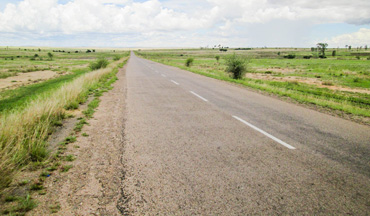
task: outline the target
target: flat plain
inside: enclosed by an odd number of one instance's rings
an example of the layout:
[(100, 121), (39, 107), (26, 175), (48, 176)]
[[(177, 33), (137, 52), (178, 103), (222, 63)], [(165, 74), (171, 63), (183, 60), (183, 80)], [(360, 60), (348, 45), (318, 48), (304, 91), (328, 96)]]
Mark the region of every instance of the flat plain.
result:
[[(210, 77), (235, 83), (285, 98), (303, 104), (310, 105), (311, 107), (327, 111), (333, 114), (352, 119), (362, 123), (369, 124), (370, 110), (370, 52), (362, 50), (356, 51), (350, 51), (346, 49), (328, 49), (326, 52), (328, 57), (324, 59), (318, 58), (318, 53), (310, 49), (296, 48), (270, 48), (268, 49), (254, 49), (242, 50), (230, 49), (226, 52), (221, 52), (217, 49), (142, 50), (137, 52), (139, 56), (161, 63), (177, 67)], [(247, 64), (247, 71), (246, 75), (243, 79), (237, 80), (232, 79), (229, 74), (225, 72), (226, 68), (225, 59), (229, 56), (234, 54), (240, 56), (246, 60)], [(194, 60), (191, 66), (187, 67), (185, 63), (188, 58), (193, 58)], [(285, 58), (290, 55), (295, 58)], [(331, 56), (334, 51), (336, 56)]]

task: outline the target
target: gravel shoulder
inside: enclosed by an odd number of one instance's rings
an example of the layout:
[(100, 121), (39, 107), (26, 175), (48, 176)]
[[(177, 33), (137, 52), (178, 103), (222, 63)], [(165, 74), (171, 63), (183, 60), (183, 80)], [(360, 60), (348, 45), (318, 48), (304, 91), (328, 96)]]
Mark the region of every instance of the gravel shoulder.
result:
[(120, 194), (120, 190), (123, 174), (122, 156), (124, 144), (124, 137), (123, 133), (125, 120), (125, 108), (126, 90), (125, 67), (117, 73), (118, 80), (114, 84), (114, 89), (106, 93), (102, 96), (100, 105), (95, 113), (93, 118), (88, 121), (90, 124), (85, 126), (80, 134), (85, 133), (89, 135), (88, 137), (79, 135), (76, 142), (69, 145), (66, 155), (73, 154), (77, 159), (71, 163), (73, 166), (67, 173), (57, 173), (48, 178), (44, 185), (47, 191), (46, 195), (40, 195), (34, 196), (39, 203), (38, 207), (27, 215), (48, 215), (52, 214), (51, 209), (59, 206), (60, 210), (53, 215), (121, 215), (120, 210), (116, 207)]

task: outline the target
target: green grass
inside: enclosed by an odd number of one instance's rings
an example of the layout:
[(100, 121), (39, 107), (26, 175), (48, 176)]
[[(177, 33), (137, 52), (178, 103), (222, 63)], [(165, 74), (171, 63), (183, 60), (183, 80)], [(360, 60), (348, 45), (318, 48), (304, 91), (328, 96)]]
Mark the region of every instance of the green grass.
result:
[(13, 206), (8, 209), (4, 209), (0, 211), (1, 214), (8, 215), (23, 215), (33, 209), (37, 206), (37, 203), (32, 199), (30, 195), (28, 195), (24, 197), (12, 197), (15, 199), (11, 201), (13, 202), (17, 201), (16, 205)]
[(65, 165), (61, 167), (61, 172), (67, 172), (74, 166), (72, 165)]
[(1, 91), (0, 94), (0, 114), (2, 112), (11, 111), (15, 109), (21, 109), (27, 106), (27, 103), (38, 98), (40, 96), (46, 99), (49, 97), (50, 93), (59, 88), (66, 83), (71, 81), (81, 75), (86, 73), (91, 70), (87, 68), (79, 69), (75, 70), (73, 74), (66, 75), (40, 83), (30, 85), (17, 88), (17, 89)]
[(54, 205), (50, 205), (49, 208), (51, 213), (57, 213), (61, 208), (62, 207), (58, 204), (52, 204)]
[(76, 136), (68, 136), (67, 138), (66, 136), (64, 143), (65, 141), (65, 144), (73, 143), (77, 141), (77, 140)]
[[(86, 53), (86, 49), (63, 49), (49, 48), (41, 49), (40, 53), (37, 48), (26, 48), (26, 52), (23, 48), (14, 48), (1, 48), (0, 57), (0, 79), (16, 75), (20, 73), (26, 73), (36, 71), (50, 70), (58, 73), (61, 72), (66, 72), (69, 73), (54, 79), (9, 90), (0, 90), (0, 115), (4, 112), (11, 111), (15, 109), (21, 109), (25, 107), (27, 103), (41, 96), (45, 98), (49, 97), (50, 93), (59, 88), (64, 84), (71, 81), (83, 74), (90, 72), (89, 64), (94, 63), (96, 59), (106, 59), (105, 63), (109, 63), (117, 59), (128, 56), (130, 52), (124, 51), (114, 52), (111, 50), (100, 49), (95, 52)], [(30, 61), (29, 59), (36, 54), (44, 57), (42, 61)], [(49, 60), (47, 56), (50, 51), (54, 55), (53, 60)], [(77, 50), (80, 53), (73, 53)], [(9, 60), (12, 56), (14, 60)], [(64, 51), (66, 52), (59, 52), (59, 50)]]
[[(282, 81), (270, 79), (250, 78), (245, 78), (238, 80), (232, 79), (226, 72), (226, 67), (225, 60), (227, 55), (235, 52), (233, 51), (227, 54), (212, 50), (157, 50), (155, 51), (143, 51), (135, 53), (148, 59), (176, 67), (206, 76), (242, 85), (284, 97), (288, 97), (300, 103), (307, 104), (311, 104), (331, 110), (336, 111), (340, 111), (355, 116), (370, 117), (370, 94), (346, 91), (332, 90), (318, 85), (305, 83), (296, 81)], [(310, 59), (303, 59), (302, 56), (312, 53), (307, 49), (300, 49), (281, 52), (280, 57), (275, 53), (280, 49), (270, 49), (267, 50), (235, 51), (236, 54), (248, 59), (248, 73), (267, 75), (277, 78), (290, 78), (294, 77), (298, 80), (303, 80), (306, 78), (311, 78), (322, 82), (323, 86), (331, 86), (341, 88), (364, 90), (370, 90), (370, 61), (361, 60), (357, 60), (352, 57), (349, 52), (343, 51), (338, 52), (340, 57), (321, 59), (317, 59), (314, 57)], [(185, 67), (186, 58), (193, 57), (194, 62), (192, 67)], [(296, 55), (297, 59), (284, 59), (282, 56), (291, 52)], [(215, 58), (216, 55), (220, 56), (219, 63)]]
[(67, 161), (69, 161), (70, 162), (75, 160), (76, 159), (74, 155), (68, 155), (66, 156), (65, 156), (64, 160)]
[[(87, 73), (87, 71), (77, 77), (71, 78), (71, 80), (62, 84), (57, 82), (59, 78), (42, 83), (42, 90), (27, 94), (25, 95), (30, 98), (28, 102), (22, 101), (27, 104), (15, 105), (0, 113), (1, 122), (0, 123), (0, 158), (3, 158), (0, 162), (0, 189), (7, 187), (12, 180), (14, 172), (20, 168), (31, 163), (42, 163), (44, 159), (49, 157), (47, 138), (53, 133), (54, 127), (61, 125), (61, 120), (67, 117), (65, 109), (75, 102), (78, 104), (85, 101), (89, 94), (93, 93), (99, 89), (106, 91), (112, 88), (105, 83), (110, 83), (114, 79), (114, 75), (118, 70), (117, 65), (125, 60), (123, 59), (108, 66), (107, 68)], [(75, 142), (76, 138), (73, 136), (66, 138), (62, 145)], [(89, 106), (96, 108), (94, 103)], [(68, 75), (59, 77), (65, 79)], [(57, 87), (50, 85), (50, 83), (54, 83)], [(23, 99), (14, 101), (19, 103)], [(34, 85), (27, 88), (32, 89)], [(80, 124), (85, 124), (81, 120)], [(32, 186), (34, 190), (36, 186)]]
[(89, 124), (88, 123), (86, 120), (86, 119), (83, 118), (81, 119), (80, 120), (76, 125), (74, 129), (75, 132), (80, 132), (85, 124)]

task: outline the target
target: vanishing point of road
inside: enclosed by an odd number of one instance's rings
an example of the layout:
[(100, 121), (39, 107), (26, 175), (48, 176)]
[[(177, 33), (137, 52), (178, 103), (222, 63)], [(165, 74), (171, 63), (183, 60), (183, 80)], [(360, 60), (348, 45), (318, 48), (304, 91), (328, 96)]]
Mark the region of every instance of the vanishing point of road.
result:
[(124, 193), (127, 198), (127, 209), (134, 215), (324, 215), (370, 215), (370, 127), (362, 125), (325, 114), (255, 92), (245, 88), (139, 58), (132, 54), (127, 67), (127, 118), (125, 132), (126, 137), (124, 158), (125, 169)]

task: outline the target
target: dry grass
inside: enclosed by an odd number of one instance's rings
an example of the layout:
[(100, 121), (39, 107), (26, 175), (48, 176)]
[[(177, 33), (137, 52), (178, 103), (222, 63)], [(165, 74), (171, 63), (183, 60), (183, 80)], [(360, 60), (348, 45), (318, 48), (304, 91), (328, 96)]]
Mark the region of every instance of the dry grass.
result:
[(0, 189), (5, 187), (10, 183), (15, 172), (18, 168), (32, 161), (41, 161), (48, 156), (47, 147), (47, 139), (53, 128), (53, 122), (59, 121), (65, 117), (65, 107), (72, 103), (80, 103), (84, 101), (90, 89), (97, 85), (103, 76), (111, 72), (120, 63), (124, 61), (123, 59), (109, 65), (107, 68), (94, 71), (84, 75), (63, 86), (51, 95), (47, 97), (41, 97), (29, 103), (25, 109), (21, 111), (16, 111), (4, 114), (0, 118)]

